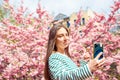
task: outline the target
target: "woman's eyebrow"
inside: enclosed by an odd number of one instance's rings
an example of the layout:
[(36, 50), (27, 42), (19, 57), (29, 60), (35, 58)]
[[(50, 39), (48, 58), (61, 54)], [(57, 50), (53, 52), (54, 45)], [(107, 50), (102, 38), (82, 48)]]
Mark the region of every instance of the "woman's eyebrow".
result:
[(60, 36), (65, 34), (59, 34), (56, 36)]
[(65, 35), (69, 33), (60, 33), (62, 34), (59, 34), (56, 36), (63, 35), (65, 34)]

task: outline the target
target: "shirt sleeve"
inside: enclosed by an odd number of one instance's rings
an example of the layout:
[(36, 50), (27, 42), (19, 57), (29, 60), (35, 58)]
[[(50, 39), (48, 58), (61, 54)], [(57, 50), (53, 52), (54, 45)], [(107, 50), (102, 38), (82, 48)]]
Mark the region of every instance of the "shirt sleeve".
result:
[(80, 66), (83, 66), (87, 64), (87, 62), (86, 61), (81, 59), (80, 62)]
[(92, 74), (90, 70), (89, 69), (88, 64), (84, 64), (84, 66), (78, 67), (73, 68), (75, 69), (68, 70), (66, 64), (63, 64), (65, 63), (58, 59), (53, 58), (55, 59), (50, 59), (49, 61), (49, 65), (50, 73), (52, 74), (52, 78), (55, 80), (84, 80), (90, 77), (91, 75), (92, 77)]

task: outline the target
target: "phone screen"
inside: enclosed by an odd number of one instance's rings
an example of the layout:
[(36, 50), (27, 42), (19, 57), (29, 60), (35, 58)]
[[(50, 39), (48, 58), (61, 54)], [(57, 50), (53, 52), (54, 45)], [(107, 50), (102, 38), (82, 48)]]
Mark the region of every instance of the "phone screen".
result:
[[(95, 43), (94, 46), (94, 58), (101, 52), (103, 52), (103, 45), (100, 43)], [(98, 58), (101, 59), (103, 58), (103, 54)]]

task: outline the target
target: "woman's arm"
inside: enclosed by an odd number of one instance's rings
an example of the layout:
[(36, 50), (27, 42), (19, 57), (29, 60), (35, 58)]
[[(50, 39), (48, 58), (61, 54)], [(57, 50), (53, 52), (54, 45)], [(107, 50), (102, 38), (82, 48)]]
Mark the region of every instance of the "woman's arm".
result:
[(51, 75), (53, 76), (55, 80), (84, 80), (91, 76), (92, 76), (92, 74), (90, 70), (89, 69), (88, 64), (83, 65), (85, 66), (79, 67), (75, 67), (75, 68), (70, 70), (69, 68), (69, 70), (66, 68), (70, 66), (66, 66), (66, 64), (62, 61), (56, 58), (53, 58), (49, 60), (49, 67)]
[(81, 67), (87, 64), (88, 63), (84, 60), (80, 60), (80, 67)]

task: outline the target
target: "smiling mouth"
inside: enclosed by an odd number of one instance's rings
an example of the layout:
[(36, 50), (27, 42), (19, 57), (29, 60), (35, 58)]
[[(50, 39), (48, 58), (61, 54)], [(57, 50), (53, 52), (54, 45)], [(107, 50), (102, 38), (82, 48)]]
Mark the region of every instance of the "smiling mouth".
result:
[(67, 43), (69, 42), (64, 42), (65, 45), (69, 44)]

